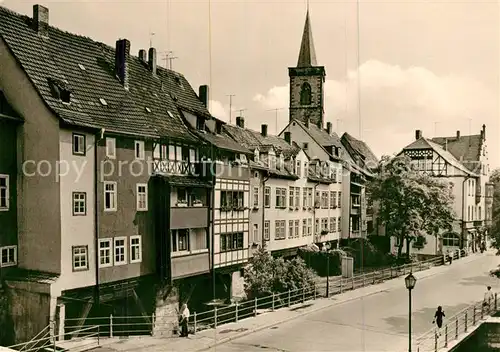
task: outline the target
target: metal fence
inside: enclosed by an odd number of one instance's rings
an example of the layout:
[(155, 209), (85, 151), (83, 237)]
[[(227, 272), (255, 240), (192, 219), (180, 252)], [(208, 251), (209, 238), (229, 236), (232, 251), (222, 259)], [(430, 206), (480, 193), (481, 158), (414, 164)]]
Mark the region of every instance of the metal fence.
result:
[(436, 352), (443, 348), (447, 348), (451, 342), (456, 340), (464, 334), (468, 333), (471, 328), (483, 322), (486, 318), (495, 314), (498, 312), (497, 293), (495, 293), (493, 299), (488, 302), (480, 301), (464, 309), (455, 315), (449, 318), (447, 323), (440, 329), (436, 328), (429, 331), (418, 338), (415, 342), (415, 346), (414, 350), (418, 352), (428, 352), (432, 351)]

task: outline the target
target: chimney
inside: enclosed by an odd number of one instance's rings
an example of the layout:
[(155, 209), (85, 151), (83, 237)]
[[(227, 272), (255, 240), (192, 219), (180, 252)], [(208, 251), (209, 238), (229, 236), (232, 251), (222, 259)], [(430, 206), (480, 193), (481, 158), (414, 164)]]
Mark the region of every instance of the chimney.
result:
[(44, 36), (48, 36), (49, 16), (49, 9), (41, 5), (33, 5), (33, 20), (34, 30), (38, 32), (40, 35)]
[(456, 138), (459, 139), (460, 137), (460, 132), (458, 129), (456, 132)]
[(199, 86), (199, 98), (200, 100), (204, 105), (208, 110), (209, 98), (209, 89), (208, 85), (203, 85)]
[(331, 122), (327, 122), (327, 126), (326, 130), (329, 135), (331, 135), (332, 131), (332, 124)]
[(239, 127), (244, 128), (244, 117), (240, 116), (239, 116), (237, 117), (236, 118), (236, 125)]
[(148, 64), (149, 68), (153, 74), (154, 75), (156, 75), (157, 69), (157, 53), (155, 48), (151, 48), (149, 49), (148, 58)]
[(444, 150), (447, 151), (448, 151), (448, 140), (449, 139), (445, 138)]
[(310, 118), (306, 118), (305, 123), (306, 128), (309, 128), (310, 124)]
[(142, 49), (140, 51), (139, 49), (139, 53), (138, 55), (139, 59), (143, 62), (147, 62), (146, 51), (147, 50)]
[(486, 126), (484, 123), (482, 126), (481, 137), (484, 141), (485, 139), (485, 132)]
[(291, 144), (291, 132), (285, 132), (284, 135), (284, 140), (289, 144)]
[(417, 140), (421, 138), (422, 138), (422, 131), (420, 130), (416, 130), (415, 135), (415, 139)]
[(267, 124), (262, 124), (261, 127), (261, 134), (263, 137), (267, 137), (267, 128), (268, 128)]
[(121, 39), (116, 41), (115, 62), (115, 73), (126, 90), (128, 90), (129, 76), (128, 68), (128, 64), (130, 52), (130, 41), (126, 39)]

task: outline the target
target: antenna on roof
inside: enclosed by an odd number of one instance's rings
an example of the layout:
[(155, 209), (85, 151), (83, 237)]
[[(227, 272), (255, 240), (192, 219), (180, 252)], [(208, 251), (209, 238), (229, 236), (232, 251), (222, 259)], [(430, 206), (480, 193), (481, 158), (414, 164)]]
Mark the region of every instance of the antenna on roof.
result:
[(153, 36), (157, 33), (153, 32), (150, 32), (149, 35), (150, 39), (149, 44), (149, 48), (152, 48), (153, 46)]
[(229, 94), (225, 96), (229, 96), (229, 101), (230, 99), (229, 106), (230, 109), (229, 114), (229, 122), (231, 125), (232, 119), (232, 97), (236, 96), (234, 95), (236, 94)]
[(248, 110), (245, 108), (240, 109), (236, 110), (239, 111), (239, 116), (242, 116), (242, 112)]
[(175, 56), (173, 56), (173, 51), (166, 51), (164, 52), (163, 53), (163, 57), (162, 59), (165, 63), (165, 68), (172, 70), (173, 64), (172, 66), (172, 62), (173, 60), (179, 58)]
[(278, 111), (283, 110), (288, 108), (277, 108), (273, 109), (265, 110), (267, 111), (275, 111), (275, 133), (277, 136), (278, 132)]

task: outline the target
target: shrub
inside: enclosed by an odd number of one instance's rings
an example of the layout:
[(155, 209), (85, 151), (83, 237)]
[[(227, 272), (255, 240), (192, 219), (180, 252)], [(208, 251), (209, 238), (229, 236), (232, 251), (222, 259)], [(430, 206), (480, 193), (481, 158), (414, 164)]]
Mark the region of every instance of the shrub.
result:
[(249, 265), (245, 271), (244, 277), (245, 281), (244, 287), (248, 298), (261, 297), (290, 290), (294, 290), (314, 285), (315, 281), (315, 273), (309, 268), (308, 268), (303, 260), (299, 258), (290, 261), (286, 261), (282, 258), (274, 258), (261, 247), (250, 260)]
[[(338, 249), (331, 250), (327, 252), (311, 250), (310, 248), (306, 247), (299, 249), (298, 256), (306, 262), (307, 266), (314, 270), (317, 274), (321, 276), (325, 276), (328, 274), (331, 276), (339, 275), (341, 272), (341, 258), (347, 254), (343, 251)], [(329, 269), (328, 266), (328, 255), (329, 257)]]

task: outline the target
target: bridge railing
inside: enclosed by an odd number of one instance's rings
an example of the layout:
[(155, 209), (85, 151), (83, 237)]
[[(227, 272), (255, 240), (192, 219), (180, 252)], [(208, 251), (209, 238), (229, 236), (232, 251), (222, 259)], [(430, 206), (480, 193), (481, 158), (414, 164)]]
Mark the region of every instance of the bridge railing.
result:
[(434, 328), (430, 330), (416, 339), (414, 350), (418, 352), (435, 352), (448, 347), (451, 342), (456, 340), (461, 336), (468, 333), (474, 327), (482, 322), (488, 317), (498, 313), (498, 308), (497, 293), (495, 293), (493, 298), (489, 302), (483, 301), (477, 302), (462, 310), (453, 316), (446, 319), (446, 323), (440, 329)]

